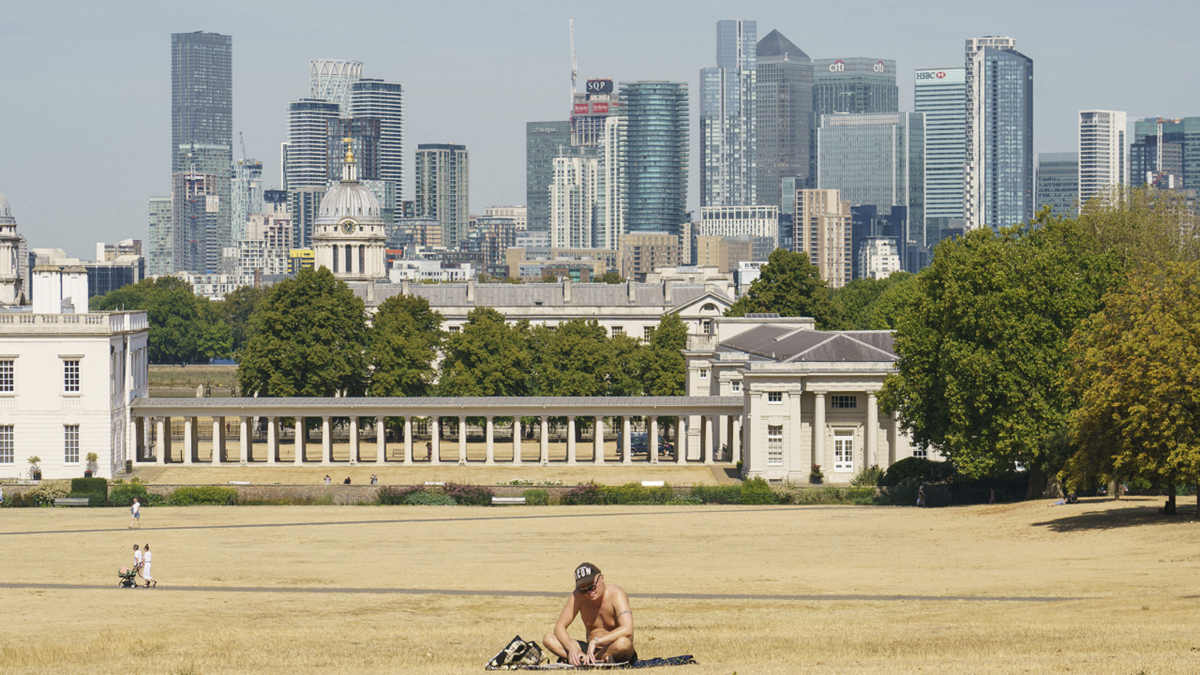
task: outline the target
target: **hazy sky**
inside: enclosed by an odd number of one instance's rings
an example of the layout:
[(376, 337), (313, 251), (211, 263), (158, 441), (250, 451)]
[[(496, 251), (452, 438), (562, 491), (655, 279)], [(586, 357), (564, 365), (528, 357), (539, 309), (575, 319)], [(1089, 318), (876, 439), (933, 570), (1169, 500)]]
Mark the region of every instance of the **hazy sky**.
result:
[(567, 118), (570, 79), (567, 19), (574, 18), (580, 80), (608, 76), (618, 81), (661, 79), (687, 81), (691, 92), (690, 207), (696, 208), (696, 127), (698, 70), (715, 63), (715, 23), (720, 19), (756, 19), (760, 37), (777, 28), (813, 58), (873, 57), (897, 60), (901, 111), (912, 111), (914, 68), (961, 66), (966, 37), (1009, 35), (1035, 64), (1035, 152), (1076, 151), (1078, 109), (1125, 109), (1130, 116), (1200, 116), (1200, 38), (1200, 1), (1168, 0), (1140, 6), (1124, 1), (994, 0), (989, 3), (918, 0), (902, 3), (853, 0), (746, 2), (611, 0), (604, 2), (340, 2), (300, 0), (207, 0), (203, 3), (42, 1), (35, 3), (6, 2), (0, 20), (0, 54), (5, 64), (0, 112), (0, 185), (31, 248), (62, 248), (70, 255), (92, 259), (95, 242), (147, 237), (147, 198), (170, 193), (170, 33), (202, 30), (233, 36), (235, 158), (242, 156), (235, 134), (243, 131), (248, 156), (264, 161), (265, 187), (279, 186), (279, 144), (286, 139), (286, 103), (308, 95), (308, 61), (313, 58), (361, 60), (365, 75), (406, 84), (406, 198), (412, 199), (412, 155), (418, 143), (462, 143), (470, 152), (471, 211), (479, 214), (488, 205), (525, 203), (525, 122)]

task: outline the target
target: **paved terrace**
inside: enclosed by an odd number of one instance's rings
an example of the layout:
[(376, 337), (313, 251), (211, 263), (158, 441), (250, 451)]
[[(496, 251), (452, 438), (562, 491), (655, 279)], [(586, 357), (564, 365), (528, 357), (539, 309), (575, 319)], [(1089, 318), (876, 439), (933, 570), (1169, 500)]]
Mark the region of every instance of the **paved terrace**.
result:
[[(538, 419), (540, 448), (538, 464), (549, 465), (550, 418), (566, 418), (566, 465), (576, 465), (576, 418), (591, 418), (595, 426), (593, 463), (605, 464), (603, 445), (605, 418), (620, 419), (620, 463), (631, 464), (631, 418), (646, 418), (648, 445), (659, 436), (659, 417), (675, 418), (676, 436), (686, 446), (688, 418), (699, 420), (700, 432), (695, 453), (684, 446), (676, 450), (674, 463), (686, 464), (690, 453), (704, 464), (712, 464), (721, 418), (725, 418), (732, 439), (733, 424), (744, 412), (744, 399), (740, 397), (493, 397), (349, 398), (138, 398), (129, 406), (134, 427), (132, 455), (135, 465), (194, 464), (245, 464), (252, 461), (253, 430), (265, 419), (267, 450), (265, 464), (280, 463), (281, 419), (321, 419), (319, 463), (310, 460), (304, 433), (296, 434), (292, 464), (333, 465), (333, 421), (343, 418), (349, 421), (349, 463), (386, 463), (386, 418), (403, 419), (403, 464), (413, 465), (414, 420), (427, 420), (432, 464), (442, 464), (439, 427), (442, 418), (457, 418), (460, 429), (467, 429), (467, 418), (483, 418), (486, 438), (486, 465), (495, 465), (495, 418), (513, 418), (511, 436), (514, 448), (510, 464), (520, 465), (521, 417)], [(200, 417), (212, 419), (213, 450), (209, 461), (201, 462), (198, 451)], [(374, 455), (368, 456), (362, 443), (361, 417), (375, 419)], [(171, 418), (183, 418), (182, 448), (172, 447)], [(458, 433), (458, 464), (467, 464), (467, 433)], [(238, 432), (230, 445), (226, 421), (236, 419)], [(658, 452), (650, 451), (643, 463), (659, 464)]]

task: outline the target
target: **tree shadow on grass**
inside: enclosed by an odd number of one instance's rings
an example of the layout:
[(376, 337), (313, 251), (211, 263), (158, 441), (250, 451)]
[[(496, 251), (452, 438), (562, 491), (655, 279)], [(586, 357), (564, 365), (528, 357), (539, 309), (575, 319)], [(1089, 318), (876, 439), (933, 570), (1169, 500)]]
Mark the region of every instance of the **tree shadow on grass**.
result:
[[(1165, 496), (1152, 498), (1132, 498), (1115, 502), (1105, 498), (1081, 499), (1078, 505), (1055, 506), (1056, 511), (1047, 515), (1060, 516), (1049, 520), (1031, 523), (1035, 527), (1043, 527), (1055, 532), (1069, 532), (1099, 530), (1111, 530), (1123, 528), (1173, 524), (1195, 520), (1197, 516), (1194, 504), (1177, 502), (1177, 516), (1164, 516), (1159, 512), (1166, 500)], [(1108, 508), (1101, 511), (1090, 511), (1083, 513), (1070, 513), (1084, 504), (1109, 504)]]

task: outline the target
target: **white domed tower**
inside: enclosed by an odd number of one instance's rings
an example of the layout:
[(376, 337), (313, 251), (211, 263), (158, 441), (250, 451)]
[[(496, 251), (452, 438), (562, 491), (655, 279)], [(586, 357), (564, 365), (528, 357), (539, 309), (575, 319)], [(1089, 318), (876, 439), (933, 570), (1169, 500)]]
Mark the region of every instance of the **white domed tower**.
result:
[(17, 224), (11, 213), (11, 209), (4, 195), (0, 192), (0, 304), (11, 305), (18, 305), (25, 304), (25, 297), (18, 260), (20, 244), (20, 239), (16, 232)]
[(385, 261), (386, 230), (378, 199), (358, 181), (354, 156), (349, 147), (350, 139), (345, 139), (347, 147), (342, 180), (330, 189), (321, 202), (312, 237), (316, 267), (326, 267), (339, 279), (346, 281), (363, 281), (386, 278)]

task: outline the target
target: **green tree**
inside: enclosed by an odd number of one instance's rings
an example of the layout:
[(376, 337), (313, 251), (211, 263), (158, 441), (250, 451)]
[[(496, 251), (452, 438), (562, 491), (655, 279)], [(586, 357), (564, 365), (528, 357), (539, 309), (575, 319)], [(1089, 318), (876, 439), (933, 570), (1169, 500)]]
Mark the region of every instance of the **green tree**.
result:
[(844, 319), (848, 328), (855, 330), (881, 330), (894, 328), (896, 319), (903, 306), (903, 294), (892, 291), (898, 287), (911, 284), (916, 275), (905, 272), (896, 272), (883, 279), (866, 278), (858, 279), (831, 293), (832, 301)]
[(626, 281), (622, 278), (619, 273), (610, 270), (605, 272), (604, 274), (594, 279), (595, 282), (610, 284), (620, 284)]
[(540, 346), (534, 354), (538, 363), (536, 369), (540, 376), (539, 388), (542, 395), (563, 396), (601, 396), (608, 395), (614, 369), (613, 354), (606, 330), (595, 320), (573, 319), (557, 326), (553, 329), (543, 326), (535, 327), (532, 331), (538, 335), (537, 342)]
[(297, 276), (274, 285), (251, 319), (249, 333), (239, 365), (239, 380), (243, 394), (276, 397), (301, 396), (308, 397), (329, 397), (337, 394), (359, 396), (364, 393), (367, 371), (366, 357), (367, 333), (364, 304), (345, 283), (335, 279), (329, 269), (303, 269)]
[(768, 263), (761, 268), (760, 275), (742, 297), (737, 300), (726, 313), (727, 316), (744, 316), (750, 313), (777, 313), (782, 317), (813, 317), (819, 330), (836, 330), (844, 327), (844, 319), (830, 298), (826, 283), (822, 280), (818, 269), (804, 252), (790, 252), (778, 247), (768, 258)]
[(969, 477), (1004, 474), (1018, 462), (1031, 469), (1030, 491), (1039, 490), (1040, 471), (1057, 471), (1064, 455), (1048, 448), (1044, 440), (1065, 428), (1073, 404), (1064, 385), (1064, 372), (1069, 363), (1068, 340), (1082, 320), (1100, 308), (1102, 296), (1119, 281), (1119, 271), (1111, 256), (1103, 254), (1075, 222), (1042, 217), (1032, 229), (976, 230), (954, 241), (940, 244), (932, 265), (919, 275), (911, 309), (900, 317), (894, 348), (901, 358), (897, 373), (886, 380), (881, 403), (885, 411), (899, 411), (901, 423), (916, 444), (938, 447)]
[(428, 394), (436, 375), (434, 364), (443, 339), (441, 328), (443, 319), (439, 312), (431, 310), (427, 300), (421, 297), (400, 295), (386, 299), (378, 308), (370, 330), (367, 357), (371, 370), (371, 378), (367, 393), (371, 396), (423, 396)]
[(150, 362), (158, 364), (180, 364), (196, 362), (213, 356), (222, 357), (228, 356), (228, 350), (217, 349), (218, 344), (206, 338), (216, 336), (217, 332), (210, 332), (210, 325), (219, 320), (207, 299), (195, 296), (190, 284), (176, 277), (163, 276), (153, 279), (147, 279), (92, 299), (89, 306), (96, 311), (145, 310), (150, 326), (148, 345)]
[(447, 340), (438, 389), (443, 396), (522, 396), (528, 393), (532, 360), (528, 347), (529, 324), (523, 322), (516, 326), (508, 326), (503, 315), (491, 308), (479, 307), (468, 313), (468, 319), (459, 333), (451, 334)]
[(1073, 361), (1068, 380), (1079, 394), (1079, 405), (1072, 415), (1072, 436), (1078, 450), (1068, 466), (1074, 478), (1105, 476), (1116, 478), (1140, 477), (1163, 482), (1168, 488), (1167, 514), (1175, 514), (1175, 485), (1184, 481), (1195, 483), (1200, 475), (1200, 270), (1195, 263), (1168, 263), (1133, 273), (1127, 286), (1106, 295), (1104, 309), (1084, 322), (1072, 340)]
[(248, 333), (251, 318), (267, 294), (267, 290), (250, 286), (242, 286), (225, 295), (224, 300), (218, 303), (222, 320), (228, 325), (231, 336), (233, 353), (239, 352), (244, 347)]
[(1079, 221), (1082, 230), (1095, 239), (1104, 250), (1110, 251), (1124, 268), (1129, 269), (1148, 264), (1153, 265), (1169, 261), (1194, 261), (1200, 259), (1200, 238), (1195, 214), (1189, 212), (1186, 197), (1178, 191), (1157, 190), (1145, 187), (1132, 188), (1118, 186), (1090, 200), (1081, 210)]
[(642, 349), (642, 366), (641, 371), (644, 394), (654, 396), (680, 396), (686, 392), (686, 363), (681, 351), (686, 347), (687, 329), (677, 312), (662, 317), (659, 324), (651, 333), (649, 344)]

